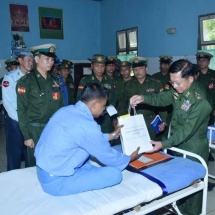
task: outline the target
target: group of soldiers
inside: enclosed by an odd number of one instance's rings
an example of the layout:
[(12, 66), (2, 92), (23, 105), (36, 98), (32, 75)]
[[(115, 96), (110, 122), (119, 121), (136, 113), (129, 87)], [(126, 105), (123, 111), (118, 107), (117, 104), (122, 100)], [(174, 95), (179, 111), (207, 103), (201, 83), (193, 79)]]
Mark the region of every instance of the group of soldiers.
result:
[[(83, 89), (87, 84), (93, 82), (98, 83), (106, 87), (109, 91), (109, 95), (107, 105), (113, 105), (119, 113), (110, 117), (107, 110), (96, 120), (101, 127), (103, 133), (112, 133), (117, 124), (117, 117), (128, 113), (129, 107), (129, 99), (134, 95), (142, 94), (143, 95), (154, 94), (171, 89), (170, 76), (168, 70), (172, 62), (172, 56), (168, 55), (160, 56), (160, 71), (152, 75), (147, 74), (148, 69), (147, 64), (147, 59), (143, 57), (134, 57), (127, 61), (121, 61), (118, 70), (116, 69), (119, 62), (114, 56), (107, 57), (101, 54), (96, 54), (92, 56), (91, 61), (92, 74), (85, 76), (81, 79), (77, 89), (75, 89), (73, 79), (69, 72), (72, 67), (73, 63), (68, 60), (59, 61), (55, 53), (56, 44), (47, 44), (21, 50), (17, 54), (17, 58), (5, 61), (8, 72), (1, 81), (3, 105), (6, 111), (6, 124), (7, 160), (8, 158), (7, 166), (8, 170), (20, 168), (22, 158), (26, 161), (26, 166), (35, 166), (34, 150), (35, 146), (39, 139), (41, 133), (49, 119), (59, 108), (67, 105), (74, 104), (78, 100)], [(136, 108), (137, 114), (143, 114), (145, 119), (151, 140), (160, 140), (167, 137), (170, 122), (172, 115), (172, 104), (165, 107), (156, 107), (146, 104), (139, 104)], [(206, 91), (213, 110), (211, 114), (210, 124), (214, 124), (215, 108), (215, 71), (209, 68), (210, 59), (214, 56), (205, 52), (200, 52), (196, 54), (197, 61), (196, 70), (196, 78), (199, 83)], [(157, 114), (161, 115), (162, 123), (159, 128), (161, 132), (157, 135), (150, 125)], [(109, 143), (112, 145), (120, 143), (120, 139), (115, 139)], [(213, 161), (214, 159), (211, 154), (208, 160)]]

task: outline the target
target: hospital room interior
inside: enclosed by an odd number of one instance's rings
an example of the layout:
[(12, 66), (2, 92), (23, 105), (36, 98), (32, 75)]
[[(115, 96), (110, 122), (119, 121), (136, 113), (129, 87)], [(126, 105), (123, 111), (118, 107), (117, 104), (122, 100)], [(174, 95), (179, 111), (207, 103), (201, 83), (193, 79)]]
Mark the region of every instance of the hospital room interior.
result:
[[(20, 162), (22, 167), (8, 168), (7, 145), (10, 140), (7, 137), (14, 128), (7, 126), (7, 117), (11, 117), (7, 111), (5, 92), (13, 84), (8, 81), (7, 76), (19, 68), (18, 59), (22, 56), (29, 56), (33, 59), (42, 55), (53, 57), (53, 69), (67, 68), (72, 81), (69, 86), (74, 88), (74, 100), (66, 105), (73, 105), (79, 102), (78, 96), (79, 90), (83, 90), (84, 80), (93, 75), (93, 64), (99, 63), (107, 66), (114, 60), (115, 75), (122, 79), (121, 67), (125, 64), (131, 71), (128, 84), (136, 78), (135, 69), (142, 67), (147, 68), (145, 78), (154, 81), (156, 89), (162, 80), (155, 80), (155, 74), (162, 73), (162, 64), (168, 64), (170, 78), (174, 77), (175, 73), (170, 71), (173, 64), (184, 60), (192, 67), (192, 71), (200, 77), (201, 69), (201, 64), (204, 60), (208, 62), (207, 69), (211, 75), (210, 81), (206, 85), (213, 101), (206, 101), (215, 107), (215, 68), (215, 0), (96, 0), (39, 0), (35, 1), (23, 0), (3, 0), (1, 4), (0, 23), (1, 27), (0, 48), (0, 90), (2, 91), (0, 100), (0, 214), (15, 215), (38, 215), (48, 214), (49, 207), (53, 207), (51, 214), (57, 215), (117, 214), (139, 214), (159, 215), (182, 214), (175, 205), (180, 199), (175, 192), (179, 192), (183, 196), (182, 190), (200, 186), (198, 192), (204, 193), (202, 199), (202, 215), (215, 215), (215, 127), (215, 111), (208, 114), (208, 124), (213, 130), (207, 129), (205, 133), (207, 137), (209, 154), (202, 176), (195, 176), (194, 181), (180, 189), (165, 193), (165, 184), (161, 179), (157, 179), (150, 175), (150, 168), (159, 169), (159, 165), (166, 165), (174, 159), (145, 168), (143, 172), (138, 169), (140, 173), (134, 178), (144, 177), (150, 185), (156, 183), (154, 189), (159, 191), (157, 195), (148, 194), (147, 198), (143, 199), (143, 203), (133, 203), (135, 197), (126, 198), (123, 206), (117, 207), (118, 203), (112, 206), (110, 201), (106, 207), (104, 202), (115, 192), (125, 189), (123, 182), (124, 178), (137, 173), (137, 171), (130, 171), (130, 164), (128, 169), (122, 171), (123, 178), (121, 184), (114, 186), (112, 191), (96, 190), (87, 197), (77, 194), (77, 205), (85, 200), (97, 195), (101, 196), (101, 202), (92, 201), (74, 209), (64, 202), (74, 200), (76, 194), (67, 197), (62, 201), (61, 197), (50, 197), (41, 189), (34, 164), (25, 168), (25, 156), (23, 152)], [(168, 89), (161, 86), (157, 93), (164, 93), (169, 90), (177, 90), (185, 78), (181, 75), (180, 80), (168, 79)], [(123, 139), (118, 130), (102, 133), (109, 133), (112, 138), (110, 145), (114, 147), (120, 145), (120, 154), (124, 149), (120, 143)], [(174, 104), (173, 111), (168, 123), (162, 122), (167, 131), (161, 132), (163, 136), (155, 135), (158, 143), (163, 137), (171, 139), (171, 126), (170, 121), (174, 119)], [(16, 87), (16, 83), (22, 83), (17, 79), (14, 86), (14, 95), (18, 95), (15, 101), (19, 99), (17, 111), (21, 108), (21, 96), (27, 92), (27, 88), (20, 85)], [(28, 189), (32, 188), (32, 200), (30, 196), (31, 190), (26, 190), (26, 194), (17, 192), (25, 186), (20, 181), (27, 181), (28, 175), (31, 181)], [(192, 106), (187, 99), (182, 105), (181, 109), (189, 112)], [(158, 207), (155, 200), (161, 200), (169, 195), (173, 195), (172, 202), (168, 199)], [(142, 94), (147, 96), (153, 91), (152, 87)], [(179, 91), (174, 93), (174, 103), (180, 95)], [(38, 60), (32, 63), (33, 70), (39, 65)], [(52, 93), (53, 99), (58, 100), (59, 94)], [(195, 93), (196, 100), (200, 100), (202, 94)], [(12, 65), (17, 65), (14, 71), (7, 69)], [(193, 83), (201, 82), (192, 76)], [(45, 98), (37, 80), (41, 93), (40, 98)], [(204, 115), (206, 104), (199, 115)], [(30, 123), (45, 126), (49, 124), (35, 123)], [(127, 89), (122, 92), (132, 92), (132, 89)], [(55, 78), (60, 82), (59, 73)], [(175, 148), (180, 148), (178, 144), (173, 144)], [(121, 99), (126, 103), (124, 94)], [(57, 86), (62, 91), (64, 86)], [(75, 121), (72, 126), (79, 125)], [(55, 75), (51, 74), (47, 69), (46, 74)], [(21, 117), (18, 113), (18, 123)], [(106, 113), (112, 116), (107, 109)], [(197, 191), (190, 190), (192, 194)], [(45, 210), (41, 213), (43, 205)], [(23, 81), (25, 84), (25, 79), (20, 77)], [(66, 97), (70, 94), (66, 91)], [(189, 92), (185, 95), (189, 98)], [(56, 132), (56, 136), (62, 136)], [(145, 194), (149, 191), (141, 191)], [(14, 196), (9, 202), (10, 196)], [(17, 204), (11, 204), (19, 200)], [(150, 203), (154, 209), (150, 209)], [(114, 89), (118, 86), (113, 84)], [(129, 192), (121, 195), (126, 196)], [(184, 159), (188, 160), (189, 155)], [(1, 189), (4, 189), (3, 195)]]

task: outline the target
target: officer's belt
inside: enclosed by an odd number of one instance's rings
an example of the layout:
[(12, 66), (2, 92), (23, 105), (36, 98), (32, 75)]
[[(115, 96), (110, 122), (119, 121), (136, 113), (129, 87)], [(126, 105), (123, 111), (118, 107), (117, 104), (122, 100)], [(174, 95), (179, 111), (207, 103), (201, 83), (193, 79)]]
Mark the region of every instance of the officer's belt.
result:
[(29, 123), (30, 126), (43, 128), (44, 127), (47, 125), (43, 123)]

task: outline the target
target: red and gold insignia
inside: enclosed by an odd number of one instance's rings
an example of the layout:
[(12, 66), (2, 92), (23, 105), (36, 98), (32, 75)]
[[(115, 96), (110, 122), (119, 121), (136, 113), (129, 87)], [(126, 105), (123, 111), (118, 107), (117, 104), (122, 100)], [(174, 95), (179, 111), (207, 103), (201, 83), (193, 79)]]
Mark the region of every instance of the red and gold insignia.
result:
[(8, 87), (10, 85), (8, 81), (3, 81), (3, 85), (4, 87)]
[(139, 59), (138, 58), (134, 58), (133, 62), (134, 60), (134, 63), (138, 63), (139, 61)]
[(214, 87), (214, 83), (210, 83), (208, 86), (209, 89), (213, 89)]
[(59, 100), (60, 98), (60, 93), (58, 92), (56, 92), (52, 94), (53, 101), (54, 100)]
[(83, 84), (79, 84), (78, 89), (79, 90), (83, 90), (84, 86)]
[(22, 86), (18, 86), (18, 91), (17, 89), (18, 93), (19, 94), (25, 94), (26, 90), (26, 88)]
[(161, 87), (160, 90), (160, 92), (164, 91), (163, 87)]

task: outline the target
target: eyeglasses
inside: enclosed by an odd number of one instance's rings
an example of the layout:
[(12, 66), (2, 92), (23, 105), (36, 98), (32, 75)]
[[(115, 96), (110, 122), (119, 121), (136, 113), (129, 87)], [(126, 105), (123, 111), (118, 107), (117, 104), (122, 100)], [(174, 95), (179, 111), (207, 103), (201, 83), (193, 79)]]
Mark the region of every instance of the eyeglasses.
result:
[(169, 82), (172, 86), (177, 85), (175, 86), (179, 86), (185, 81), (177, 82), (169, 81)]

